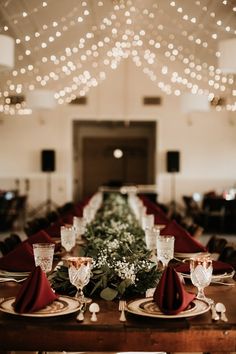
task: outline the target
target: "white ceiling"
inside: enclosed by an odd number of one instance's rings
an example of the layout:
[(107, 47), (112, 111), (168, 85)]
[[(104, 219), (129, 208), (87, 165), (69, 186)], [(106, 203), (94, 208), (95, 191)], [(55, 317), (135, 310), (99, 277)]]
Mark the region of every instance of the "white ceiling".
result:
[(204, 0), (125, 0), (121, 1), (103, 0), (0, 0), (0, 33), (12, 36), (15, 40), (15, 66), (11, 72), (0, 72), (0, 113), (9, 109), (3, 105), (7, 96), (18, 95), (27, 95), (27, 91), (38, 89), (53, 90), (59, 104), (63, 104), (80, 95), (86, 95), (90, 88), (97, 86), (110, 70), (115, 70), (121, 61), (129, 57), (159, 88), (167, 94), (181, 95), (185, 91), (195, 93), (226, 98), (229, 110), (236, 110), (236, 90), (234, 74), (223, 74), (218, 68), (218, 42), (224, 39), (236, 38), (236, 1)]

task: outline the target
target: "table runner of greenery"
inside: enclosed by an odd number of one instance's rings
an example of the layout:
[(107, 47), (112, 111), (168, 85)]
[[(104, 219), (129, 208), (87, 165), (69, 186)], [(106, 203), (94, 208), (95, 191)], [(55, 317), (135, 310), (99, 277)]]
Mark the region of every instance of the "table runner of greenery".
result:
[[(83, 255), (93, 257), (94, 263), (92, 274), (89, 284), (85, 288), (85, 294), (92, 296), (100, 295), (101, 299), (112, 300), (116, 298), (128, 297), (143, 293), (149, 288), (155, 287), (161, 274), (157, 271), (156, 264), (150, 260), (150, 251), (147, 250), (144, 238), (144, 233), (130, 208), (126, 198), (122, 195), (117, 193), (111, 193), (106, 196), (101, 207), (96, 214), (95, 219), (86, 227), (86, 231), (84, 235), (86, 242), (82, 249), (80, 249), (80, 256), (82, 251)], [(52, 280), (52, 287), (59, 293), (74, 295), (75, 289), (69, 282), (67, 266), (62, 265), (57, 271), (53, 273)]]

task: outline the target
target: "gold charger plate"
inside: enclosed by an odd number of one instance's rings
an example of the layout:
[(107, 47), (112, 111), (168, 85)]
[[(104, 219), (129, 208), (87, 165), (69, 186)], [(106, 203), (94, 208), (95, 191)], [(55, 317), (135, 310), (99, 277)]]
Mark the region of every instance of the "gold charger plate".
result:
[(81, 305), (78, 300), (67, 296), (61, 296), (56, 300), (55, 300), (50, 304), (44, 308), (39, 310), (32, 313), (19, 313), (15, 311), (13, 306), (15, 299), (15, 297), (11, 297), (4, 300), (0, 303), (0, 311), (10, 314), (21, 316), (34, 317), (51, 317), (64, 315), (76, 312), (77, 311), (81, 308)]
[(126, 310), (131, 313), (134, 314), (142, 316), (158, 318), (168, 318), (166, 319), (184, 318), (191, 317), (199, 315), (209, 311), (210, 307), (207, 303), (201, 300), (195, 299), (193, 300), (187, 309), (175, 315), (167, 315), (161, 312), (157, 305), (153, 300), (153, 298), (141, 298), (143, 299), (139, 299), (131, 301), (127, 304), (127, 306)]

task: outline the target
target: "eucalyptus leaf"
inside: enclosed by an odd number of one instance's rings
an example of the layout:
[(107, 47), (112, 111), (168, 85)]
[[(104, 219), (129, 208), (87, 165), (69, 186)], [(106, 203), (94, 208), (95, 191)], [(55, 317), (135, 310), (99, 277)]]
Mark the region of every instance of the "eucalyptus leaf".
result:
[(100, 292), (100, 294), (101, 298), (108, 301), (114, 300), (118, 294), (118, 291), (108, 287), (104, 289)]
[(127, 287), (129, 287), (132, 283), (133, 282), (129, 279), (126, 279), (124, 280), (119, 284), (117, 288), (119, 293), (122, 295), (123, 295)]

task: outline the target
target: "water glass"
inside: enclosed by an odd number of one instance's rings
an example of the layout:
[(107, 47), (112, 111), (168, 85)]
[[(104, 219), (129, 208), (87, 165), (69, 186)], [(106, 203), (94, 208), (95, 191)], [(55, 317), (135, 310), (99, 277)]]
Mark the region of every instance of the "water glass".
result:
[(174, 247), (175, 237), (170, 235), (159, 235), (157, 238), (156, 244), (157, 250), (157, 259), (162, 263), (164, 268), (167, 267), (168, 264), (170, 260), (174, 258)]
[(150, 228), (146, 228), (145, 233), (145, 244), (146, 242), (147, 249), (151, 250), (155, 250), (156, 252), (157, 242), (157, 238), (160, 234), (160, 230), (154, 227)]
[(86, 223), (84, 218), (83, 217), (79, 217), (75, 216), (73, 218), (73, 225), (76, 239), (81, 240), (81, 236), (85, 233)]
[(35, 263), (36, 266), (40, 266), (42, 270), (46, 273), (48, 273), (52, 270), (53, 258), (54, 254), (55, 244), (49, 243), (37, 243), (33, 244), (33, 251)]
[(209, 256), (203, 255), (190, 259), (190, 274), (191, 280), (194, 286), (196, 286), (198, 290), (197, 297), (199, 299), (207, 301), (208, 300), (205, 295), (204, 292), (204, 288), (208, 286), (210, 284), (212, 277), (212, 273), (213, 269), (212, 264), (212, 260)]
[(152, 214), (146, 214), (142, 216), (142, 226), (143, 230), (146, 230), (146, 228), (151, 229), (154, 225), (154, 215)]
[(61, 245), (65, 248), (66, 252), (68, 252), (69, 253), (75, 245), (76, 241), (76, 239), (74, 229), (72, 225), (63, 225), (65, 226), (61, 226), (60, 230), (61, 236)]

